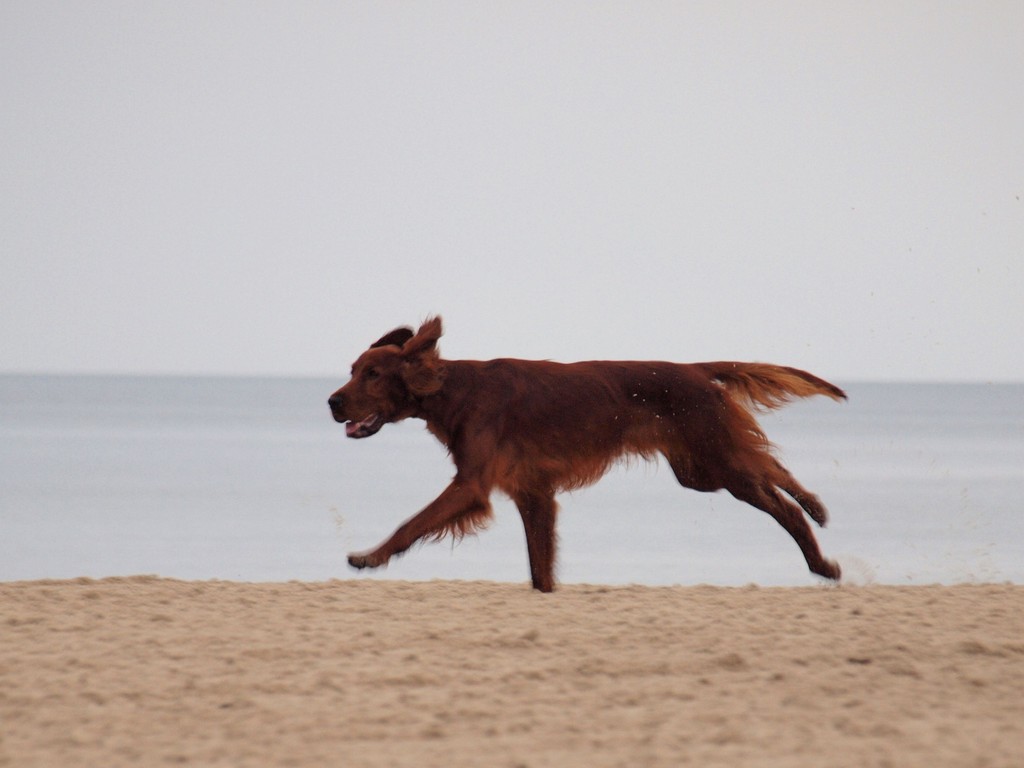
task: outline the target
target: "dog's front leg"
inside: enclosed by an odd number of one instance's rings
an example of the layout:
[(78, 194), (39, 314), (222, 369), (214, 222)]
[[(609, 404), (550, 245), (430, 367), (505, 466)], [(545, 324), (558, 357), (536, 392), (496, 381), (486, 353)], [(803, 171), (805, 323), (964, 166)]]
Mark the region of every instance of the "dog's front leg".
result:
[(359, 569), (380, 567), (387, 564), (391, 557), (402, 553), (424, 536), (440, 531), (459, 517), (486, 509), (489, 503), (488, 494), (478, 483), (462, 481), (457, 477), (438, 497), (420, 512), (400, 526), (389, 538), (376, 548), (366, 552), (349, 554), (348, 561), (351, 566)]

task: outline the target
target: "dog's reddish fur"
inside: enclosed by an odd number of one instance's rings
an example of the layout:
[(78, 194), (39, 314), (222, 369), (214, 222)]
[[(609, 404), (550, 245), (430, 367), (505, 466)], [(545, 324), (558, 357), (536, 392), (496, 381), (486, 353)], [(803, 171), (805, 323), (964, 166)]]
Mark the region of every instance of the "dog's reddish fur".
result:
[(439, 316), (426, 321), (417, 332), (401, 327), (382, 337), (354, 362), (351, 380), (328, 399), (335, 421), (345, 423), (350, 437), (371, 436), (385, 424), (411, 417), (423, 419), (431, 432), (448, 448), (456, 467), (455, 477), (443, 493), (373, 550), (348, 556), (355, 568), (380, 567), (421, 539), (464, 536), (484, 526), (491, 515), (490, 496), (494, 488), (503, 491), (516, 503), (525, 527), (533, 587), (546, 592), (554, 587), (556, 493), (594, 483), (620, 458), (635, 454), (648, 459), (664, 456), (681, 485), (701, 491), (724, 490), (773, 516), (797, 542), (812, 572), (836, 581), (841, 576), (838, 564), (823, 557), (803, 513), (824, 527), (828, 513), (817, 497), (801, 486), (773, 455), (772, 447), (752, 415), (753, 410), (776, 408), (793, 398), (820, 394), (839, 400), (846, 397), (841, 389), (802, 370), (768, 364), (725, 362), (694, 363), (589, 361), (569, 364), (511, 359), (482, 361), (442, 360), (436, 347), (443, 330)]

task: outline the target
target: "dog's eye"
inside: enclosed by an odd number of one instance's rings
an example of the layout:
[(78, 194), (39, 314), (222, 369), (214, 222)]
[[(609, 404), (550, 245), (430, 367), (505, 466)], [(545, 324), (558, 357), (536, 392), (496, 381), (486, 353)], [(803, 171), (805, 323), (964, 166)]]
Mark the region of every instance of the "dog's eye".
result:
[(373, 380), (379, 378), (380, 374), (379, 370), (371, 367), (366, 370), (365, 375), (366, 379)]

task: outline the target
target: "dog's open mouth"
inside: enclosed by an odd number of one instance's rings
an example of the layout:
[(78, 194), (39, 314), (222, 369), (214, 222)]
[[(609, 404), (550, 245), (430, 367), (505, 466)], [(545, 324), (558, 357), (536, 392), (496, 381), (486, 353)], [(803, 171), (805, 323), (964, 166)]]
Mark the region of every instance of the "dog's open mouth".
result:
[(345, 425), (346, 435), (351, 438), (362, 438), (370, 436), (378, 432), (385, 422), (383, 417), (379, 414), (374, 413), (359, 421), (350, 421)]

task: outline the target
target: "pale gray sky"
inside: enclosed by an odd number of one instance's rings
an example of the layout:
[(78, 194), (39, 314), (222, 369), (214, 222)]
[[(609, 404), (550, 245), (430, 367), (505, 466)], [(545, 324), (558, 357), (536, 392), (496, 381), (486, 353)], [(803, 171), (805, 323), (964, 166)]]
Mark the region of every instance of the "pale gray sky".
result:
[(5, 0), (0, 6), (0, 371), (343, 375), (358, 352), (385, 330), (440, 312), (448, 325), (442, 348), (448, 357), (747, 359), (799, 365), (832, 379), (1024, 380), (1024, 2), (253, 2), (60, 2)]

